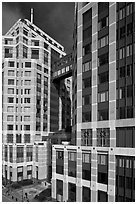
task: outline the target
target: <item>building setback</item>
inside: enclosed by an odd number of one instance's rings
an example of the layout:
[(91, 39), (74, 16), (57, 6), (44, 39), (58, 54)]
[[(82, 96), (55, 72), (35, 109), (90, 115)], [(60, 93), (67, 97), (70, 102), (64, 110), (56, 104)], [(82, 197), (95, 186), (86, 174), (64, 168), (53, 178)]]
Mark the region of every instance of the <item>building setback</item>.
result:
[(72, 141), (71, 145), (53, 145), (52, 150), (52, 197), (60, 201), (80, 202), (85, 201), (100, 202), (104, 201), (109, 202), (122, 201), (127, 202), (131, 202), (135, 201), (135, 47), (135, 4), (132, 2), (123, 2), (119, 3), (113, 2), (105, 3), (92, 2), (84, 3), (80, 2), (75, 4), (74, 40), (73, 53), (74, 63), (72, 77)]
[(26, 19), (19, 19), (11, 29), (3, 36), (2, 47), (2, 93), (3, 97), (2, 108), (3, 114), (2, 119), (3, 133), (3, 162), (2, 160), (3, 168), (3, 177), (7, 180), (12, 182), (27, 179), (37, 179), (42, 180), (47, 178), (48, 174), (48, 164), (50, 159), (49, 150), (49, 146), (47, 140), (49, 134), (58, 130), (60, 125), (59, 122), (60, 115), (59, 105), (60, 97), (56, 88), (51, 81), (51, 75), (54, 61), (65, 55), (64, 47), (62, 46), (32, 23)]

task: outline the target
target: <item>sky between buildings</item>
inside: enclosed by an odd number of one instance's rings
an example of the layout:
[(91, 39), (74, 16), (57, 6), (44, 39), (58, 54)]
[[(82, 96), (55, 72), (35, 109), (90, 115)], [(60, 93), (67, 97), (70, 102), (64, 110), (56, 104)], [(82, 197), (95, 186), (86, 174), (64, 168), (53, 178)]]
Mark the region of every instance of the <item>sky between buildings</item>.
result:
[(74, 19), (74, 3), (72, 2), (3, 2), (2, 5), (2, 34), (4, 35), (14, 24), (18, 19), (23, 18), (30, 20), (30, 11), (32, 7), (34, 10), (33, 20), (34, 24), (54, 39), (65, 47), (65, 51), (69, 54), (72, 50), (73, 35)]

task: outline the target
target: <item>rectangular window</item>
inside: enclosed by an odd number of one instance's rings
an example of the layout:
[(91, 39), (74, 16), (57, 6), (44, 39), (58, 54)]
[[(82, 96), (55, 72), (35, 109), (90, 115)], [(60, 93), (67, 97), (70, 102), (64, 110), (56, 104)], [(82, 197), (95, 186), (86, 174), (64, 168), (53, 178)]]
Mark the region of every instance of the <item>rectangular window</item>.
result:
[(33, 147), (32, 146), (28, 146), (26, 150), (26, 158), (27, 162), (32, 161), (33, 153)]
[(16, 143), (21, 143), (21, 134), (16, 134)]
[(29, 114), (30, 110), (30, 107), (24, 107), (24, 112), (27, 113), (28, 112)]
[(31, 71), (25, 71), (24, 77), (25, 76), (29, 76), (27, 77), (31, 76)]
[(9, 61), (8, 64), (9, 67), (14, 67), (14, 61)]
[(28, 48), (24, 46), (23, 47), (23, 58), (27, 58), (28, 50)]
[(91, 86), (91, 77), (89, 77), (84, 79), (83, 80), (83, 89), (86, 88), (92, 87)]
[(68, 160), (71, 161), (76, 161), (76, 152), (68, 152)]
[(89, 62), (83, 63), (82, 71), (85, 72), (91, 70), (92, 66), (92, 64), (90, 60)]
[(132, 148), (135, 147), (135, 128), (133, 127), (118, 127), (120, 128), (116, 128), (116, 146), (119, 147), (128, 147)]
[(125, 19), (125, 7), (121, 9), (120, 9), (119, 14), (119, 18), (121, 21), (124, 17)]
[(128, 25), (127, 23), (127, 36), (128, 36), (133, 33), (133, 23), (129, 23)]
[(8, 106), (7, 108), (7, 112), (14, 112), (14, 106)]
[(87, 28), (88, 29), (83, 30), (83, 41), (87, 39), (92, 37), (92, 27), (91, 26)]
[(24, 143), (30, 143), (30, 134), (24, 134)]
[(100, 22), (99, 20), (98, 27), (98, 31), (99, 31), (108, 26), (108, 17), (104, 17), (103, 20), (102, 18)]
[(32, 46), (39, 46), (39, 41), (37, 40), (32, 40), (31, 43)]
[(14, 76), (15, 74), (14, 70), (8, 70), (8, 76)]
[(5, 58), (12, 58), (13, 56), (13, 48), (5, 48)]
[(27, 68), (31, 68), (31, 62), (25, 62), (25, 67)]
[(124, 26), (120, 28), (120, 39), (124, 38), (126, 33), (125, 34), (126, 30), (125, 32), (125, 26)]
[(21, 147), (17, 146), (17, 163), (20, 163), (24, 161), (24, 147)]
[(105, 83), (109, 81), (109, 72), (107, 71), (108, 72), (104, 72), (98, 75), (98, 78), (99, 84)]
[(25, 94), (30, 94), (31, 89), (25, 89), (25, 93), (24, 91)]
[(7, 38), (6, 40), (5, 38), (5, 44), (8, 45), (12, 45), (13, 43), (13, 39), (11, 39)]
[(127, 7), (127, 11), (126, 15), (128, 16), (128, 15), (132, 14), (133, 10), (133, 6), (132, 8), (133, 4), (131, 2)]
[(105, 110), (99, 110), (98, 113), (98, 119), (99, 121), (108, 120), (109, 118), (109, 116), (108, 109), (103, 109)]
[(59, 159), (63, 160), (64, 158), (64, 152), (62, 151), (56, 151), (56, 159)]
[(98, 49), (103, 47), (107, 45), (108, 45), (109, 41), (108, 39), (108, 35), (98, 40)]
[(13, 143), (13, 134), (7, 134), (7, 143)]
[(23, 34), (27, 36), (28, 36), (28, 30), (24, 28), (23, 29)]
[(31, 85), (31, 80), (25, 80), (24, 83), (24, 85)]
[(31, 58), (34, 59), (39, 59), (39, 50), (37, 49), (32, 49), (31, 52)]
[(91, 43), (86, 45), (83, 47), (83, 56), (87, 55), (87, 54), (91, 53), (92, 47), (91, 48)]
[(91, 95), (86, 95), (82, 97), (82, 105), (90, 105), (91, 103)]
[(132, 49), (132, 44), (131, 44), (127, 46), (127, 51), (126, 49), (127, 54), (126, 52), (127, 56), (127, 57), (132, 55), (134, 53), (132, 51), (133, 47)]
[(107, 52), (106, 54), (104, 54), (98, 57), (98, 66), (101, 66), (107, 64), (109, 61), (109, 56)]
[(7, 117), (7, 121), (13, 121), (14, 118), (13, 115), (8, 115)]
[(99, 102), (104, 102), (108, 101), (108, 91), (104, 92), (98, 93), (98, 102), (101, 103)]
[(24, 121), (30, 121), (30, 116), (24, 116)]
[(30, 125), (24, 125), (24, 129), (25, 131), (29, 131), (30, 129)]
[(14, 103), (14, 98), (12, 97), (8, 97), (8, 103)]
[(81, 145), (84, 146), (92, 146), (92, 129), (81, 129)]
[(8, 94), (14, 94), (14, 88), (8, 88)]
[(121, 59), (125, 58), (125, 47), (121, 48), (120, 47), (119, 54), (119, 59)]
[(104, 147), (109, 147), (110, 145), (110, 129), (108, 128), (98, 128), (97, 131), (97, 146)]
[(30, 103), (30, 98), (24, 98), (24, 103)]
[(126, 75), (129, 77), (133, 76), (133, 66), (134, 65), (131, 64), (127, 65), (127, 71)]
[(28, 39), (24, 37), (23, 38), (23, 43), (27, 45), (28, 43)]
[(82, 112), (82, 122), (91, 122), (91, 111), (87, 112)]
[(8, 85), (14, 85), (14, 79), (8, 79)]

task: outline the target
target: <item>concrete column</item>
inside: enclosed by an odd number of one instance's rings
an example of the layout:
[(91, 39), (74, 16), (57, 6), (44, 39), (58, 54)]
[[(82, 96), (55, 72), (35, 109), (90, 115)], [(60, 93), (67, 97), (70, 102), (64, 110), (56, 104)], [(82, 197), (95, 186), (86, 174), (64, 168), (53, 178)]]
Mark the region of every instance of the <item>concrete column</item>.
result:
[(77, 176), (76, 191), (76, 201), (78, 202), (82, 202), (82, 152), (80, 148), (81, 147), (78, 147), (77, 152)]
[(13, 163), (16, 163), (17, 153), (17, 148), (16, 144), (13, 144)]
[(115, 155), (113, 150), (110, 150), (109, 152), (109, 156), (108, 160), (109, 160), (108, 179), (108, 202), (115, 202), (115, 191), (116, 175), (116, 162)]
[(97, 187), (97, 154), (96, 150), (93, 150), (91, 156), (91, 201), (93, 202), (97, 202), (97, 192), (98, 194)]
[(52, 146), (52, 198), (56, 199), (56, 151), (54, 146)]
[(64, 151), (64, 173), (63, 188), (63, 201), (66, 202), (67, 202), (68, 198), (68, 152), (65, 146)]
[(12, 181), (15, 182), (17, 181), (17, 167), (13, 167), (12, 170)]
[(23, 179), (27, 179), (27, 166), (23, 166)]

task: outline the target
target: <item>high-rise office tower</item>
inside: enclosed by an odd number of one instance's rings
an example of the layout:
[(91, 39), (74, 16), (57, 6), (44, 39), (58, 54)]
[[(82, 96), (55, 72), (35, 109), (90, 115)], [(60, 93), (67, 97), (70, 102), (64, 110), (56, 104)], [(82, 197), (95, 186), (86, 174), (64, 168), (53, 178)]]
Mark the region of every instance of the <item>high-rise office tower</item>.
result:
[(134, 2), (123, 2), (119, 3), (113, 2), (90, 2), (84, 3), (80, 2), (75, 4), (74, 41), (73, 56), (74, 60), (72, 84), (72, 111), (73, 117), (72, 128), (73, 136), (72, 144), (68, 145), (54, 145), (52, 152), (53, 156), (52, 163), (52, 197), (60, 201), (73, 201), (82, 202), (80, 201), (96, 202), (135, 201), (135, 109), (135, 16), (135, 6)]
[(65, 55), (64, 48), (57, 42), (36, 26), (31, 22), (25, 19), (19, 19), (3, 37), (2, 46), (2, 89), (3, 98), (2, 105), (3, 119), (2, 117), (3, 133), (3, 178), (12, 182), (32, 178), (41, 180), (47, 178), (49, 157), (48, 145), (46, 140), (49, 133), (59, 130), (59, 94), (51, 80), (51, 75), (54, 61)]

